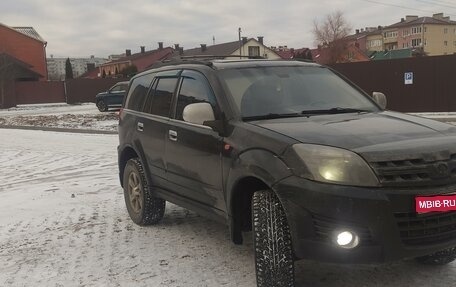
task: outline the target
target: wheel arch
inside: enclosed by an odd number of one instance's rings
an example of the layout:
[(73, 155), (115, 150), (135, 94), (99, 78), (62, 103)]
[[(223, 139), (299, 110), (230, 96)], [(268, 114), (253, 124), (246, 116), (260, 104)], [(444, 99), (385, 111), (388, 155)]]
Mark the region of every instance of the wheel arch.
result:
[(123, 175), (125, 168), (126, 165), (128, 161), (129, 160), (133, 158), (140, 158), (138, 153), (130, 146), (126, 146), (119, 155), (118, 161), (119, 173), (120, 181), (122, 188), (123, 186)]
[(273, 191), (273, 185), (280, 180), (291, 175), (290, 171), (284, 162), (275, 154), (269, 151), (257, 149), (258, 150), (250, 150), (241, 154), (236, 162), (236, 165), (232, 167), (229, 173), (227, 184), (227, 192), (226, 199), (229, 216), (229, 224), (232, 241), (236, 244), (242, 244), (242, 231), (247, 231), (251, 230), (251, 203), (253, 195), (256, 191), (268, 189)]

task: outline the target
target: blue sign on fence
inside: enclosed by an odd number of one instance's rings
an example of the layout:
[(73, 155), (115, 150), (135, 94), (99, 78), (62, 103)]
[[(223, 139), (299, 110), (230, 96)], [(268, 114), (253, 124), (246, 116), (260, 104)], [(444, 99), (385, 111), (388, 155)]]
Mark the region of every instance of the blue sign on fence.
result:
[(408, 72), (404, 73), (404, 84), (407, 85), (413, 84), (413, 72)]

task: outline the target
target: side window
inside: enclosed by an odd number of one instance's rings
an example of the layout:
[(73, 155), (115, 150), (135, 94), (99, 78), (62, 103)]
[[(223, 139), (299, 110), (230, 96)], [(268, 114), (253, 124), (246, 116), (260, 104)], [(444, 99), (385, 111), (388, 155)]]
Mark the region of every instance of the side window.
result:
[(112, 87), (111, 92), (117, 92), (121, 90), (121, 86), (119, 85), (115, 85), (117, 86)]
[(150, 110), (151, 115), (152, 114), (166, 117), (170, 116), (171, 105), (174, 92), (177, 82), (178, 78), (174, 77), (168, 78), (158, 78), (158, 82), (154, 93), (152, 99)]
[(205, 102), (211, 104), (212, 107), (215, 108), (216, 102), (208, 83), (204, 76), (196, 72), (191, 72), (187, 71), (182, 74), (182, 82), (179, 93), (177, 101), (176, 112), (176, 119), (183, 120), (183, 111), (186, 106), (193, 103), (198, 103)]
[(129, 84), (116, 84), (111, 90), (111, 92), (118, 92), (125, 91), (127, 89), (128, 85)]
[(123, 92), (127, 90), (128, 86), (128, 84), (121, 84), (120, 86), (119, 84), (119, 87), (118, 91), (122, 91)]
[(129, 90), (127, 98), (125, 105), (126, 108), (137, 111), (141, 111), (143, 106), (146, 95), (149, 88), (152, 80), (155, 74), (148, 74), (134, 79)]

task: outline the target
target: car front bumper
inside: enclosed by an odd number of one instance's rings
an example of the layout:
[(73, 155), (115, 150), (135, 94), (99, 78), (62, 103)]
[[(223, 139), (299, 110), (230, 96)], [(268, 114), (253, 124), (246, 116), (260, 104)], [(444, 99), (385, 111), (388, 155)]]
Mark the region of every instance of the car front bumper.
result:
[[(415, 213), (415, 195), (443, 194), (456, 191), (456, 186), (451, 186), (428, 188), (403, 189), (355, 187), (320, 183), (292, 176), (277, 183), (273, 187), (285, 210), (290, 228), (293, 247), (296, 257), (328, 262), (345, 263), (368, 263), (383, 262), (416, 257), (431, 254), (437, 251), (456, 246), (456, 212), (425, 214), (419, 215)], [(335, 244), (335, 233), (345, 230), (354, 231), (360, 238), (359, 245), (352, 249), (343, 249)]]

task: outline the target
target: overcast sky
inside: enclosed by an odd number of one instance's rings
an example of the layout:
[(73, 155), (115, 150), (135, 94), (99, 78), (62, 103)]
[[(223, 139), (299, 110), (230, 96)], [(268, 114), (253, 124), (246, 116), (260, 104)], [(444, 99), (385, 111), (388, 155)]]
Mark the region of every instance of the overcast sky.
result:
[(314, 47), (312, 28), (314, 19), (320, 20), (327, 14), (341, 9), (354, 29), (363, 27), (394, 24), (407, 15), (430, 16), (434, 13), (443, 12), (456, 21), (456, 2), (452, 0), (315, 0), (311, 1), (301, 0), (246, 0), (242, 1), (234, 0), (108, 0), (0, 0), (0, 23), (10, 26), (33, 26), (48, 44), (46, 53), (55, 57), (87, 57), (91, 55), (98, 57), (106, 57), (111, 54), (119, 54), (130, 48), (133, 53), (138, 52), (141, 46), (146, 46), (146, 50), (157, 49), (157, 42), (163, 41), (166, 47), (178, 43), (185, 48), (193, 48), (204, 42), (211, 46), (214, 36), (216, 43), (233, 41), (238, 39), (238, 27), (242, 27), (242, 36), (252, 37), (265, 36), (265, 45), (272, 46), (286, 45), (293, 48)]

